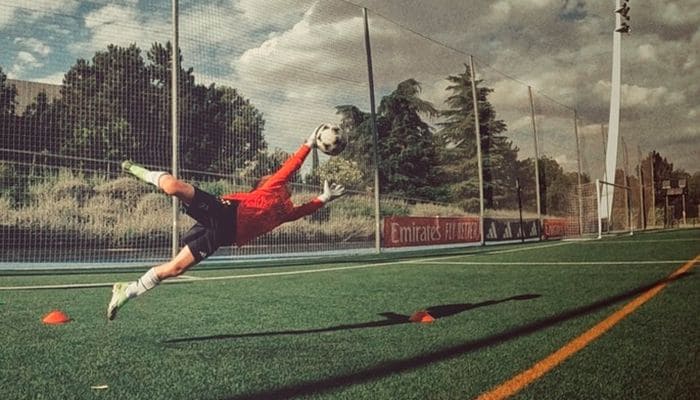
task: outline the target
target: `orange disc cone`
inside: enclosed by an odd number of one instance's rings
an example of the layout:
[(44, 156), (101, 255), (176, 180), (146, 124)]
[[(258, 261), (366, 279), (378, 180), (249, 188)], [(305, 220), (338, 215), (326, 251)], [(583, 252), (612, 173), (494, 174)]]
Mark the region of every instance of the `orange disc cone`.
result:
[(55, 310), (45, 315), (42, 321), (46, 324), (60, 324), (70, 322), (71, 320), (67, 314), (59, 310)]
[(411, 315), (409, 319), (412, 322), (427, 323), (431, 323), (435, 321), (435, 318), (430, 315), (427, 311), (418, 311)]

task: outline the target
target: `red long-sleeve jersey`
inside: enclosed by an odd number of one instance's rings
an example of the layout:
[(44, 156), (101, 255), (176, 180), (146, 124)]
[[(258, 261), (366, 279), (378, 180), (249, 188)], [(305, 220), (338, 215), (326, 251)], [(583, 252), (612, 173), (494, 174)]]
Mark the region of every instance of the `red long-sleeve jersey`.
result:
[(225, 200), (238, 201), (237, 214), (236, 245), (241, 246), (255, 238), (272, 230), (283, 223), (295, 220), (310, 214), (323, 207), (323, 203), (317, 197), (300, 206), (295, 206), (290, 199), (290, 195), (285, 186), (289, 178), (299, 169), (310, 152), (310, 148), (306, 145), (302, 145), (298, 151), (286, 161), (281, 168), (266, 181), (253, 191), (245, 193), (231, 193), (220, 197)]

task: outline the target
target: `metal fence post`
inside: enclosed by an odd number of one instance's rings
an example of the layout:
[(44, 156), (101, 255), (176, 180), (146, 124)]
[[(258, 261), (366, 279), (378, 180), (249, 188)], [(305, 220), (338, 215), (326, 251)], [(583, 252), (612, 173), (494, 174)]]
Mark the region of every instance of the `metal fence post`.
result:
[(478, 104), (478, 100), (476, 88), (476, 76), (473, 59), (473, 56), (470, 55), (469, 60), (470, 60), (471, 80), (474, 118), (475, 124), (475, 130), (477, 153), (477, 157), (479, 181), (480, 218), (480, 235), (481, 245), (485, 245), (484, 224), (484, 193), (483, 170), (480, 132), (480, 128)]
[(364, 40), (365, 44), (368, 73), (368, 78), (370, 102), (370, 107), (371, 129), (373, 137), (374, 178), (374, 195), (375, 217), (375, 249), (377, 253), (381, 252), (381, 231), (380, 227), (381, 223), (379, 186), (379, 174), (378, 136), (376, 126), (376, 113), (374, 89), (373, 71), (372, 62), (370, 40), (368, 21), (367, 8), (363, 8), (364, 32)]
[(579, 235), (583, 235), (583, 211), (582, 188), (582, 184), (581, 179), (582, 175), (581, 158), (580, 143), (578, 131), (578, 126), (577, 122), (578, 120), (577, 111), (578, 110), (574, 109), (574, 133), (576, 142), (577, 164), (578, 171), (577, 172), (577, 193), (578, 197), (579, 217)]
[[(172, 47), (171, 78), (171, 94), (172, 154), (172, 161), (171, 172), (174, 178), (178, 178), (178, 151), (179, 129), (178, 92), (179, 68), (179, 26), (178, 0), (172, 0), (172, 39), (173, 43)], [(179, 245), (178, 225), (179, 203), (177, 197), (173, 195), (172, 200), (172, 257), (177, 255)]]
[(528, 91), (530, 104), (531, 116), (531, 120), (534, 139), (535, 165), (536, 204), (538, 219), (538, 223), (540, 238), (541, 238), (542, 229), (543, 229), (542, 223), (541, 208), (540, 187), (539, 168), (539, 150), (537, 126), (535, 116), (535, 112), (534, 103), (531, 86), (528, 86)]

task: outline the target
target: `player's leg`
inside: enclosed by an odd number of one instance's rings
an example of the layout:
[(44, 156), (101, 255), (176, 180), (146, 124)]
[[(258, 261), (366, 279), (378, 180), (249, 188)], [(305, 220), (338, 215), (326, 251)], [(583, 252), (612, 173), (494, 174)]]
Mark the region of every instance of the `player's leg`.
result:
[(188, 183), (178, 179), (169, 174), (165, 174), (160, 177), (159, 182), (159, 188), (167, 194), (171, 196), (175, 196), (184, 203), (188, 205), (192, 202), (195, 192), (194, 186)]
[(173, 259), (163, 264), (154, 267), (150, 269), (136, 281), (125, 283), (120, 282), (113, 284), (112, 297), (108, 307), (107, 315), (109, 320), (113, 320), (116, 316), (117, 311), (129, 300), (143, 294), (157, 286), (162, 280), (179, 275), (197, 263), (198, 259), (194, 256), (188, 245), (185, 245)]
[(193, 186), (172, 176), (172, 175), (164, 171), (152, 171), (142, 166), (127, 160), (122, 163), (122, 169), (143, 181), (154, 185), (162, 190), (167, 194), (171, 196), (175, 196), (189, 206), (193, 198), (195, 191)]

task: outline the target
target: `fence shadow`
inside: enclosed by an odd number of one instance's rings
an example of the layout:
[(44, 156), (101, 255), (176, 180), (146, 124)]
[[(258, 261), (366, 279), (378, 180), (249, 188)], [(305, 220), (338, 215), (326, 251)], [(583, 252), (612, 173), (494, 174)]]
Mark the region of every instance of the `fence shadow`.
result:
[(351, 374), (340, 375), (259, 392), (236, 395), (225, 399), (232, 400), (264, 400), (287, 399), (329, 392), (340, 388), (372, 381), (395, 374), (413, 370), (435, 363), (459, 357), (471, 352), (490, 347), (540, 331), (561, 323), (598, 311), (604, 308), (639, 295), (659, 285), (687, 277), (691, 273), (684, 273), (676, 276), (667, 278), (573, 309), (478, 339), (472, 340), (459, 345), (448, 347), (438, 351), (399, 360), (385, 362)]
[[(380, 320), (351, 324), (344, 324), (335, 326), (320, 328), (296, 330), (257, 332), (238, 334), (227, 334), (180, 338), (164, 340), (163, 342), (168, 344), (230, 339), (235, 339), (257, 337), (291, 335), (298, 335), (339, 331), (357, 329), (376, 328), (411, 323), (409, 320), (410, 316), (399, 314), (392, 312), (383, 312), (378, 314), (384, 318)], [(498, 300), (493, 300), (477, 303), (466, 303), (431, 306), (424, 310), (436, 319), (446, 318), (472, 309), (493, 305), (509, 301), (517, 301), (534, 299), (541, 296), (537, 294), (525, 294)]]

